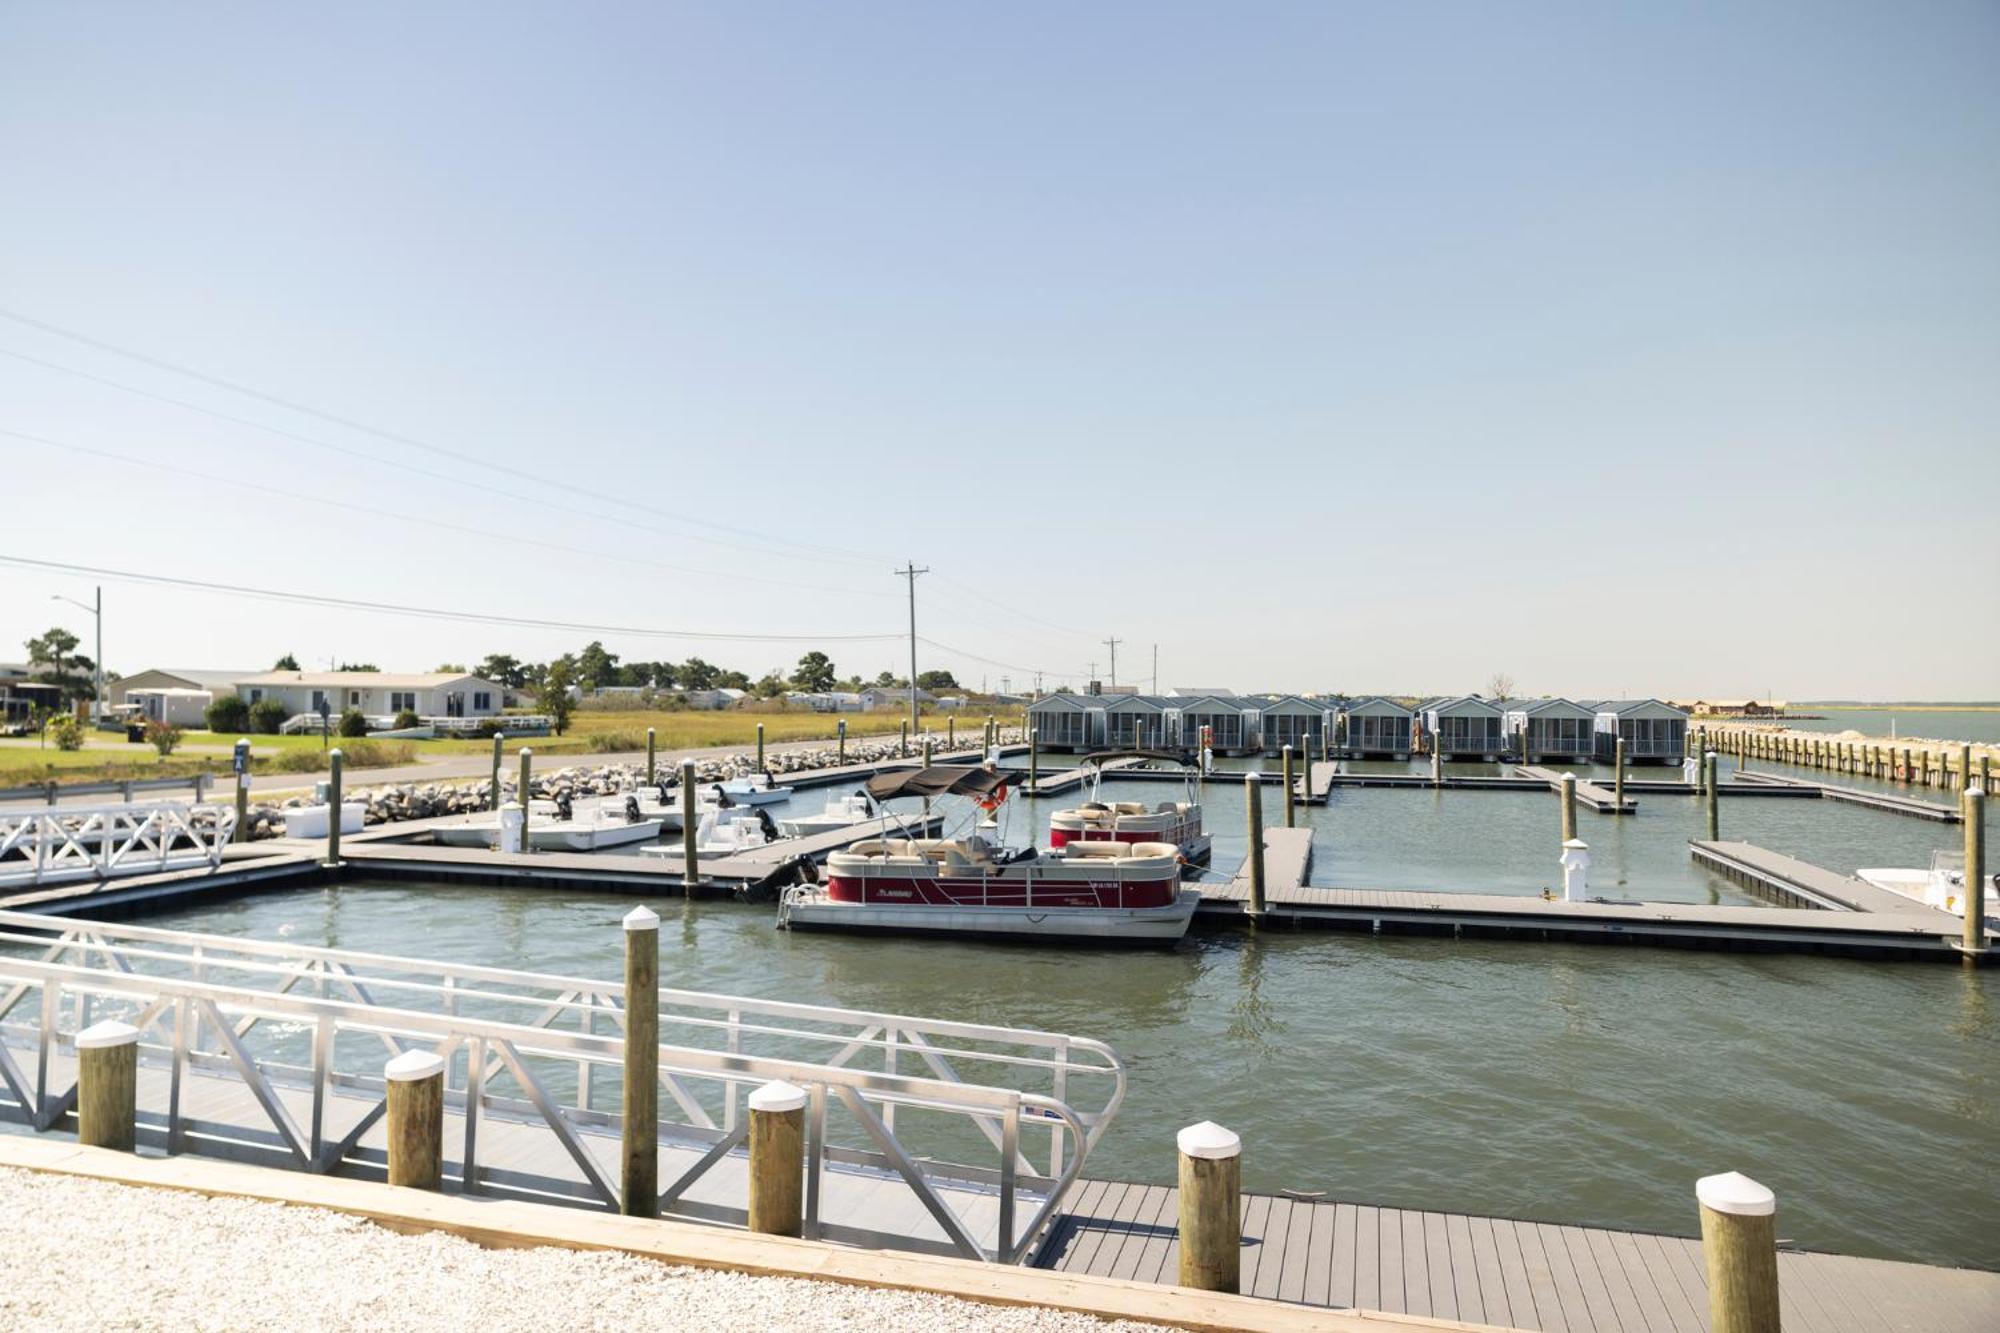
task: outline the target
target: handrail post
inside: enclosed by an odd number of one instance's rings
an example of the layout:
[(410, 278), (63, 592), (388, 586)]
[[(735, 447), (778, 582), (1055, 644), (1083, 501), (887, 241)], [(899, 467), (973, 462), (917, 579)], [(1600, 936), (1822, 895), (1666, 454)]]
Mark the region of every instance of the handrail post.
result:
[(386, 1082), (388, 1179), (390, 1184), (437, 1191), (442, 1185), (442, 1145), (445, 1060), (434, 1052), (412, 1049), (393, 1058), (383, 1067)]
[(770, 1081), (751, 1092), (748, 1098), (749, 1118), (748, 1228), (751, 1232), (796, 1237), (801, 1235), (803, 1215), (805, 1091), (785, 1081)]
[(1735, 1171), (1698, 1179), (1696, 1187), (1709, 1294), (1711, 1333), (1776, 1333), (1780, 1326), (1779, 1281), (1776, 1262), (1775, 1198), (1771, 1190)]
[(109, 1019), (79, 1031), (75, 1039), (78, 1062), (77, 1105), (78, 1143), (129, 1152), (136, 1147), (136, 1068), (139, 1031), (129, 1024)]
[(1241, 1233), (1240, 1224), (1240, 1137), (1222, 1126), (1205, 1121), (1181, 1130), (1177, 1136), (1178, 1182), (1179, 1286), (1234, 1294), (1240, 1290)]
[(658, 1207), (658, 1084), (659, 916), (643, 905), (634, 908), (623, 919), (625, 958), (625, 1021), (622, 1120), (622, 1211), (626, 1216), (657, 1217)]

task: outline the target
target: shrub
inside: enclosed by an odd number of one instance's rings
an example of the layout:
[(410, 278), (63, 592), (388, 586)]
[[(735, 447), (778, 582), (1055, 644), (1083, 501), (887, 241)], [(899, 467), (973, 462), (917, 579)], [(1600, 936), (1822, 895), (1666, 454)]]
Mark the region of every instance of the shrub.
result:
[(216, 699), (205, 709), (205, 720), (209, 730), (216, 733), (239, 734), (249, 731), (251, 712), (249, 704), (238, 696), (231, 694)]
[[(416, 762), (416, 747), (408, 742), (387, 742), (362, 739), (342, 742), (343, 765), (349, 769), (358, 769), (405, 766)], [(323, 771), (329, 767), (328, 751), (318, 748), (287, 748), (263, 763), (263, 771), (282, 773), (307, 773)]]
[(61, 751), (78, 751), (83, 747), (85, 736), (84, 724), (72, 713), (64, 712), (53, 716), (46, 725), (46, 737)]
[(413, 709), (404, 709), (397, 713), (394, 720), (394, 729), (399, 730), (415, 729), (422, 725), (419, 715)]
[(274, 698), (264, 698), (249, 706), (249, 721), (251, 730), (264, 734), (277, 734), (290, 715), (286, 706), (281, 700)]
[(357, 709), (350, 708), (343, 712), (337, 725), (337, 734), (344, 738), (358, 738), (367, 736), (369, 728), (366, 717)]
[(145, 729), (146, 741), (151, 744), (162, 758), (169, 756), (181, 741), (183, 733), (181, 728), (173, 723), (154, 719), (148, 723)]

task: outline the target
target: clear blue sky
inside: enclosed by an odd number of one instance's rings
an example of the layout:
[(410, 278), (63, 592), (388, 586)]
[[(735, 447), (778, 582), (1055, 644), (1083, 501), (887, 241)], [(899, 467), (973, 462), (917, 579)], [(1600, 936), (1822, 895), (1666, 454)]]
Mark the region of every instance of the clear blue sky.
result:
[[(71, 448), (0, 435), (1, 553), (343, 596), (637, 627), (799, 635), (901, 633), (900, 561), (936, 568), (919, 586), (926, 661), (974, 678), (1078, 677), (1119, 636), (1123, 678), (1159, 644), (1162, 685), (1468, 691), (1503, 669), (1529, 691), (1967, 697), (2000, 692), (2000, 8), (1992, 4), (1304, 5), (109, 6), (15, 3), (0, 18), (0, 308), (483, 461), (473, 467), (0, 318), (0, 424)], [(110, 665), (265, 666), (282, 651), (417, 670), (498, 650), (546, 657), (589, 636), (259, 603), (107, 582)], [(51, 593), (89, 598), (89, 580), (0, 567), (0, 657), (56, 618), (89, 632)], [(791, 663), (808, 643), (706, 643), (606, 635), (629, 658), (704, 656), (754, 671)], [(25, 356), (389, 461), (340, 454), (18, 359)], [(826, 642), (843, 671), (900, 666), (897, 642)], [(389, 510), (545, 543), (503, 541), (334, 506)], [(512, 495), (412, 473), (398, 459)]]

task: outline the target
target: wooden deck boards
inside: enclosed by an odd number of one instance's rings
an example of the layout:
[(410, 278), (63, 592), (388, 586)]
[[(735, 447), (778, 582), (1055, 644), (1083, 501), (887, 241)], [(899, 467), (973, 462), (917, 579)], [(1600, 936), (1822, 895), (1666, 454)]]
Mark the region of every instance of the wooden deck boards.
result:
[[(1636, 812), (1636, 803), (1630, 795), (1626, 796), (1621, 804), (1614, 790), (1578, 776), (1575, 791), (1578, 802), (1600, 813), (1615, 814), (1628, 814)], [(1551, 791), (1560, 792), (1563, 773), (1541, 766), (1516, 765), (1515, 774), (1546, 784)]]
[[(1244, 1293), (1305, 1305), (1443, 1317), (1553, 1333), (1707, 1333), (1707, 1293), (1699, 1242), (1685, 1237), (1247, 1193), (1242, 1203)], [(1888, 1330), (1981, 1330), (2000, 1326), (2000, 1274), (1788, 1250), (1779, 1259), (1786, 1328), (1797, 1333), (1883, 1333)], [(1037, 1267), (1166, 1282), (1176, 1277), (1175, 1243), (1161, 1237), (1175, 1229), (1179, 1194), (1169, 1187), (1086, 1181), (1071, 1199), (1064, 1224), (1053, 1231), (1034, 1260)]]

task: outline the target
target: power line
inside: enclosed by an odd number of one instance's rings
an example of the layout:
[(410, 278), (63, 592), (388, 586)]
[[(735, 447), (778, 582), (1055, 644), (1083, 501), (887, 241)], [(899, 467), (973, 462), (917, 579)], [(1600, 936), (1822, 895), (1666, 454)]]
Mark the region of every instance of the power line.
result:
[(420, 440), (405, 434), (361, 422), (230, 380), (95, 338), (1, 307), (0, 317), (102, 351), (332, 424), (444, 457), (472, 466), (510, 474), (539, 484), (632, 509), (680, 523), (717, 530), (849, 560), (868, 561), (875, 558), (866, 553), (804, 542), (668, 511), (615, 494), (609, 494)]
[(342, 598), (33, 559), (0, 553), (0, 564), (282, 602), (500, 626), (683, 640), (733, 642), (891, 642), (903, 637), (897, 634), (780, 634), (679, 630), (473, 613), (449, 609)]
[(496, 532), (418, 514), (405, 513), (191, 469), (177, 463), (170, 464), (56, 440), (0, 426), (0, 434), (59, 450), (157, 471), (174, 476), (276, 496), (282, 499), (426, 526), (503, 543), (524, 545), (588, 558), (621, 561), (706, 578), (728, 579), (804, 591), (873, 597), (890, 597), (895, 594), (804, 583), (725, 571), (713, 571), (637, 556), (579, 548), (513, 533)]

